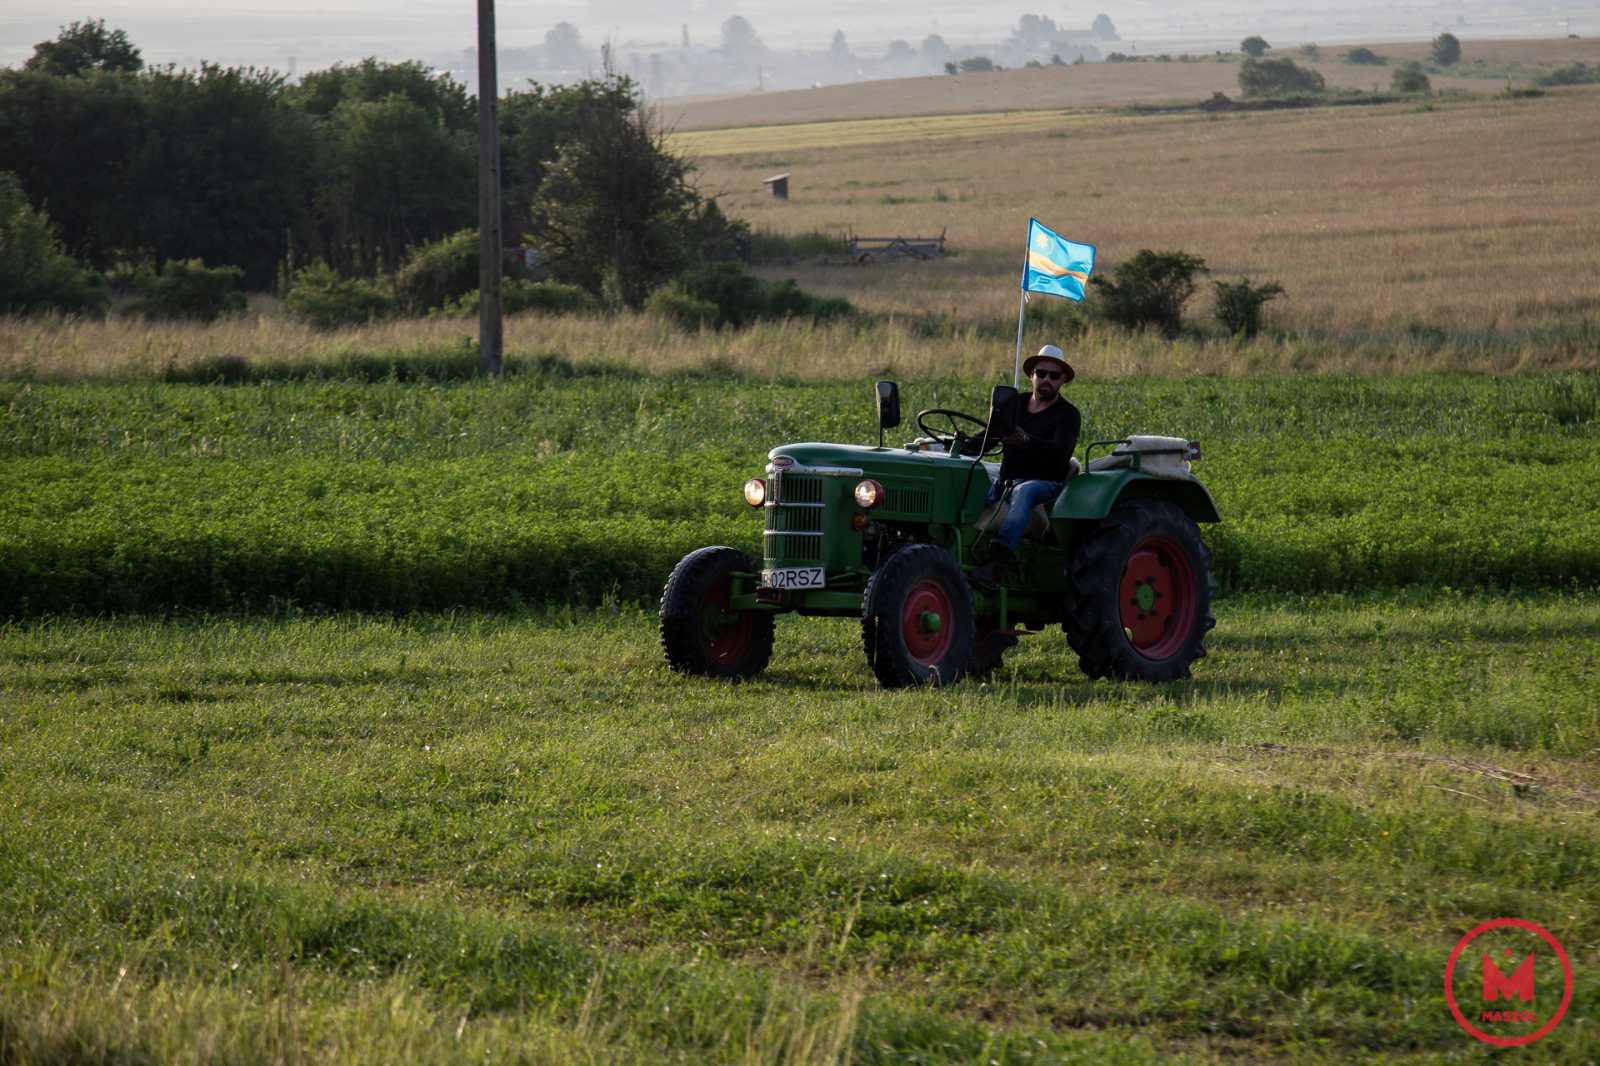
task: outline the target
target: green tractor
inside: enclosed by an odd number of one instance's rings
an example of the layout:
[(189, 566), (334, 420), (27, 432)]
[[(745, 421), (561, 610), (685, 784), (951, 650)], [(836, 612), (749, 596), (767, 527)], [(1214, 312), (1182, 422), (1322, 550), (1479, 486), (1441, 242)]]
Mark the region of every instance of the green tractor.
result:
[[(675, 672), (731, 679), (755, 677), (768, 665), (777, 613), (860, 618), (865, 657), (882, 686), (941, 685), (992, 674), (1021, 636), (1059, 624), (1089, 678), (1166, 681), (1187, 677), (1213, 624), (1210, 555), (1196, 524), (1221, 520), (1208, 490), (1188, 472), (1200, 447), (1177, 437), (1138, 437), (1090, 443), (1051, 509), (1035, 508), (1008, 580), (991, 588), (968, 580), (970, 571), (984, 562), (1007, 501), (985, 506), (998, 465), (988, 461), (987, 421), (945, 408), (918, 412), (919, 437), (902, 447), (884, 447), (884, 432), (901, 424), (898, 386), (878, 382), (878, 447), (802, 442), (772, 449), (764, 475), (745, 482), (744, 500), (765, 515), (761, 562), (735, 548), (701, 547), (680, 560), (665, 585), (660, 604), (660, 637), (668, 664)], [(991, 413), (1016, 391), (999, 385), (991, 398)]]

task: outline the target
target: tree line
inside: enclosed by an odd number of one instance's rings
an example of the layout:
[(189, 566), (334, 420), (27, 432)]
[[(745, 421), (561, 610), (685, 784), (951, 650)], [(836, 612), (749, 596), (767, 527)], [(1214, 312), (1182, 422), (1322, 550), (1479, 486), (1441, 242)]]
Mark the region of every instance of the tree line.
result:
[[(147, 68), (126, 34), (95, 21), (71, 24), (53, 41), (41, 43), (21, 69), (0, 70), (0, 172), (10, 171), (32, 208), (48, 216), (65, 253), (103, 272), (194, 260), (238, 268), (248, 289), (270, 289), (287, 274), (319, 261), (348, 276), (394, 273), (411, 250), (476, 225), (477, 101), (463, 85), (416, 62), (366, 60), (308, 74), (294, 84), (277, 71), (203, 64), (197, 69)], [(636, 305), (705, 247), (735, 237), (738, 229), (692, 189), (689, 164), (667, 151), (632, 81), (611, 74), (570, 86), (529, 88), (508, 93), (500, 101), (503, 224), (507, 246), (533, 245), (557, 276), (621, 304)]]

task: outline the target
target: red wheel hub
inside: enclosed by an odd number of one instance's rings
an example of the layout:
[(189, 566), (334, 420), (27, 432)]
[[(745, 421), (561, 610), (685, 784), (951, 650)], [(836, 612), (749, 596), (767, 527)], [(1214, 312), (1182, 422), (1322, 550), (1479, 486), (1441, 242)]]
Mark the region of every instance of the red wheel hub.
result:
[(910, 656), (922, 666), (932, 666), (941, 662), (950, 648), (953, 637), (953, 607), (949, 594), (942, 584), (930, 579), (923, 579), (911, 588), (904, 602), (901, 615), (902, 638)]
[(1185, 551), (1172, 538), (1156, 535), (1141, 539), (1130, 555), (1123, 571), (1119, 591), (1121, 622), (1133, 646), (1142, 656), (1157, 660), (1168, 658), (1184, 648), (1194, 624), (1196, 605), (1194, 570)]
[(754, 628), (753, 617), (749, 611), (734, 611), (730, 609), (731, 581), (724, 580), (708, 591), (700, 616), (702, 634), (707, 658), (719, 665), (735, 664), (747, 650), (753, 638)]

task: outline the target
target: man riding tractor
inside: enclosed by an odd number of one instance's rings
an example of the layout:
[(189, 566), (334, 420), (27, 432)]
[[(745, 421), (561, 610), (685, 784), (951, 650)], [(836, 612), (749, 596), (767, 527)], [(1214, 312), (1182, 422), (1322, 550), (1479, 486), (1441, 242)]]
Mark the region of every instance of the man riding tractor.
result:
[[(901, 423), (897, 384), (877, 382), (878, 445), (795, 443), (772, 448), (764, 474), (744, 483), (743, 499), (764, 515), (761, 559), (727, 546), (703, 547), (682, 558), (666, 582), (660, 605), (661, 639), (667, 663), (677, 672), (732, 679), (756, 677), (772, 655), (777, 613), (858, 618), (868, 664), (882, 686), (948, 683), (991, 674), (1021, 637), (1060, 625), (1087, 676), (1164, 682), (1188, 676), (1213, 625), (1210, 556), (1196, 524), (1221, 520), (1210, 495), (1190, 471), (1200, 446), (1183, 438), (1138, 435), (1089, 443), (1081, 467), (1073, 456), (1081, 424), (1078, 410), (1060, 395), (1074, 371), (1059, 348), (1048, 344), (1026, 362), (1033, 392), (995, 386), (987, 420), (949, 409), (922, 410), (915, 421), (922, 434), (902, 446), (885, 446), (884, 434)], [(1002, 452), (999, 465), (983, 459), (994, 450)]]
[(1009, 504), (990, 544), (989, 561), (968, 573), (972, 581), (990, 588), (1003, 584), (1035, 506), (1051, 507), (1071, 474), (1070, 465), (1080, 432), (1081, 418), (1079, 410), (1060, 394), (1076, 374), (1057, 345), (1047, 344), (1023, 363), (1023, 374), (1033, 380), (1034, 392), (1017, 394), (993, 411), (977, 448), (981, 454), (983, 440), (1000, 439), (1003, 447), (999, 472), (986, 497), (986, 505), (992, 509), (1004, 502)]

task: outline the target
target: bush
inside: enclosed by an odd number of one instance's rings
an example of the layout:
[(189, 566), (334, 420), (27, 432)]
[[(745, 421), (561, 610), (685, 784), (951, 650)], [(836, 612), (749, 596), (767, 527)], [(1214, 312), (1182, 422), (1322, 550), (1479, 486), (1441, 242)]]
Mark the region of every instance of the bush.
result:
[(1285, 290), (1275, 281), (1256, 287), (1247, 277), (1235, 283), (1215, 281), (1216, 293), (1215, 317), (1231, 336), (1242, 336), (1247, 339), (1254, 338), (1260, 331), (1263, 308), (1267, 302), (1283, 294)]
[(418, 314), (444, 307), (448, 301), (460, 298), (478, 288), (480, 280), (479, 257), (479, 235), (475, 228), (461, 230), (442, 239), (412, 248), (394, 279), (395, 295), (400, 305), (409, 313)]
[(798, 234), (783, 234), (763, 229), (752, 235), (750, 246), (750, 257), (757, 262), (776, 259), (818, 257), (832, 255), (846, 255), (849, 244), (842, 235), (816, 230)]
[(852, 314), (855, 310), (848, 300), (815, 296), (800, 289), (792, 279), (773, 285), (748, 274), (737, 263), (704, 264), (684, 274), (668, 287), (673, 293), (648, 303), (648, 309), (696, 328), (704, 321), (702, 305), (709, 306), (713, 313), (709, 324), (737, 328), (762, 319), (797, 317), (825, 320)]
[(110, 299), (103, 276), (65, 254), (47, 216), (31, 207), (15, 176), (0, 171), (0, 313), (69, 312), (102, 312)]
[(1590, 67), (1583, 62), (1578, 62), (1556, 69), (1534, 79), (1535, 84), (1548, 87), (1569, 86), (1600, 83), (1600, 67)]
[(645, 306), (647, 313), (672, 321), (686, 329), (693, 330), (716, 325), (720, 316), (716, 303), (693, 296), (676, 281), (656, 290), (648, 299)]
[(1156, 252), (1147, 249), (1139, 251), (1131, 260), (1117, 265), (1112, 272), (1114, 278), (1095, 277), (1090, 280), (1098, 295), (1097, 306), (1101, 315), (1109, 321), (1131, 330), (1155, 326), (1169, 339), (1177, 336), (1182, 329), (1182, 308), (1192, 294), (1196, 285), (1195, 276), (1206, 271), (1204, 258), (1180, 251)]
[(1444, 32), (1432, 41), (1431, 59), (1440, 66), (1452, 66), (1460, 60), (1462, 52), (1460, 41), (1452, 33)]
[(1321, 54), (1319, 46), (1314, 43), (1305, 43), (1299, 47), (1300, 54), (1306, 58), (1311, 60), (1315, 60), (1319, 59)]
[(158, 274), (146, 266), (134, 273), (133, 282), (140, 293), (140, 299), (128, 307), (128, 312), (153, 319), (211, 322), (228, 313), (238, 314), (245, 310), (247, 300), (239, 288), (243, 275), (242, 269), (230, 266), (207, 268), (200, 259), (169, 260)]
[(1420, 63), (1408, 62), (1392, 71), (1391, 82), (1392, 91), (1402, 93), (1421, 93), (1426, 94), (1431, 92), (1431, 82)]
[(1260, 58), (1271, 47), (1265, 39), (1258, 35), (1253, 35), (1243, 39), (1240, 46), (1240, 50), (1249, 57)]
[[(523, 279), (506, 279), (502, 285), (502, 313), (507, 315), (534, 311), (553, 314), (594, 312), (601, 306), (597, 299), (579, 286), (550, 281), (533, 282)], [(430, 313), (430, 317), (472, 317), (477, 315), (480, 307), (480, 290), (475, 288), (458, 299), (447, 301), (443, 307)]]
[(394, 295), (379, 283), (368, 279), (344, 278), (324, 262), (319, 261), (297, 274), (286, 298), (287, 309), (292, 316), (323, 330), (358, 325), (393, 314), (397, 307)]
[(1293, 60), (1285, 58), (1276, 60), (1256, 59), (1245, 59), (1237, 78), (1244, 96), (1263, 96), (1299, 93), (1321, 93), (1326, 83), (1319, 72), (1299, 67)]
[(959, 64), (960, 70), (965, 73), (991, 72), (997, 69), (990, 57), (978, 56), (961, 60)]
[(1348, 51), (1345, 55), (1346, 62), (1358, 65), (1384, 65), (1388, 62), (1386, 58), (1365, 47), (1358, 47)]

